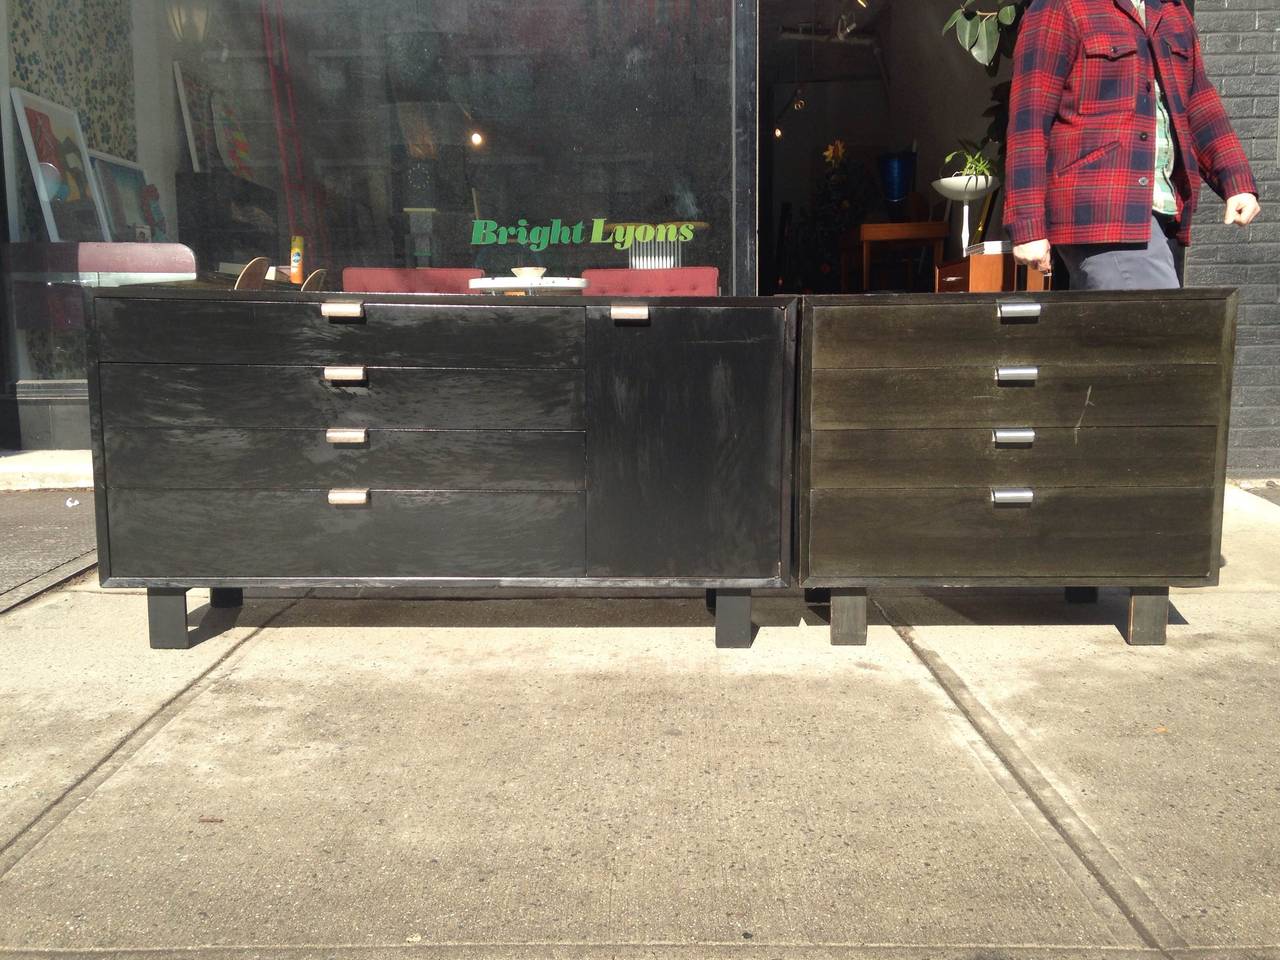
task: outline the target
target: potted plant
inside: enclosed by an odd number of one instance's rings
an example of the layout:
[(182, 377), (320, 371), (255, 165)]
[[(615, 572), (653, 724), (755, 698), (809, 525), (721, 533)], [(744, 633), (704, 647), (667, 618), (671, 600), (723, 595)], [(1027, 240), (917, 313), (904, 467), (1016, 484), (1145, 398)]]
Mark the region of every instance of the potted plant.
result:
[(980, 144), (961, 139), (959, 149), (953, 151), (944, 158), (944, 166), (959, 167), (956, 172), (933, 181), (932, 185), (937, 192), (946, 198), (964, 203), (961, 246), (963, 250), (969, 246), (969, 203), (990, 193), (999, 186), (999, 180), (994, 174), (993, 163), (984, 153), (988, 140)]
[(980, 144), (961, 139), (959, 149), (953, 151), (944, 158), (943, 165), (951, 168), (953, 172), (934, 181), (932, 186), (947, 199), (965, 202), (983, 197), (999, 185), (999, 180), (995, 175), (993, 163), (985, 154), (986, 142)]

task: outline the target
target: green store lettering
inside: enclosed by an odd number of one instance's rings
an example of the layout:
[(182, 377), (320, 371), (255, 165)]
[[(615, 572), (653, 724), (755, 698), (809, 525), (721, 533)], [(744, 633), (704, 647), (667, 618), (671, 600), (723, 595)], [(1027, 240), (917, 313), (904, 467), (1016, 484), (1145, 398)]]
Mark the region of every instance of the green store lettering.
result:
[(473, 220), (471, 244), (478, 246), (501, 245), (517, 245), (526, 247), (532, 252), (540, 252), (553, 245), (610, 244), (619, 250), (628, 250), (634, 243), (663, 242), (690, 242), (694, 235), (694, 223), (683, 221), (656, 223), (620, 223), (611, 225), (606, 218), (592, 218), (588, 231), (586, 220), (569, 224), (556, 217), (546, 223), (531, 225), (526, 218), (521, 218), (513, 225), (500, 225), (497, 221), (485, 219)]

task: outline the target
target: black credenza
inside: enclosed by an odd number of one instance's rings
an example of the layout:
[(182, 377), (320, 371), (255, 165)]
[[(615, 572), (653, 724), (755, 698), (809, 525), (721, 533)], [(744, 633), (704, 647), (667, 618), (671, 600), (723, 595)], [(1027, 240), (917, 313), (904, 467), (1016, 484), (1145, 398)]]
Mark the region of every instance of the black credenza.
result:
[(154, 289), (98, 295), (90, 344), (100, 566), (103, 585), (148, 587), (153, 646), (187, 646), (185, 589), (212, 586), (215, 604), (237, 604), (243, 586), (397, 586), (460, 588), (693, 587), (718, 590), (717, 641), (728, 646), (750, 643), (750, 589), (790, 582), (795, 304), (787, 301), (718, 299), (617, 304), (576, 299), (257, 294)]
[(211, 586), (215, 605), (238, 603), (242, 587), (641, 588), (701, 588), (715, 592), (718, 645), (749, 644), (751, 589), (791, 586), (830, 593), (834, 642), (865, 642), (867, 587), (884, 584), (1062, 586), (1079, 599), (1104, 584), (1130, 588), (1129, 642), (1163, 642), (1169, 586), (1217, 583), (1236, 297), (1225, 289), (1122, 294), (1075, 293), (639, 300), (262, 293), (154, 287), (97, 292), (89, 349), (101, 579), (106, 586), (148, 587), (153, 646), (187, 646), (185, 590)]

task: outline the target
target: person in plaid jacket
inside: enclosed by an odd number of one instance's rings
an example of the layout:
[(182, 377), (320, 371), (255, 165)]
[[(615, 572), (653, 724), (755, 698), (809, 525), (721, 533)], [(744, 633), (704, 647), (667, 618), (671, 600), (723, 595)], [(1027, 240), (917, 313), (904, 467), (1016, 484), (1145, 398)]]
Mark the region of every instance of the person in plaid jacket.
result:
[(1004, 221), (1018, 261), (1048, 271), (1051, 246), (1057, 249), (1076, 289), (1154, 289), (1180, 286), (1178, 248), (1190, 244), (1191, 222), (1202, 180), (1226, 201), (1225, 223), (1249, 224), (1259, 213), (1258, 188), (1216, 90), (1206, 76), (1194, 22), (1183, 0), (1034, 0), (1025, 13), (1015, 51), (1008, 132)]

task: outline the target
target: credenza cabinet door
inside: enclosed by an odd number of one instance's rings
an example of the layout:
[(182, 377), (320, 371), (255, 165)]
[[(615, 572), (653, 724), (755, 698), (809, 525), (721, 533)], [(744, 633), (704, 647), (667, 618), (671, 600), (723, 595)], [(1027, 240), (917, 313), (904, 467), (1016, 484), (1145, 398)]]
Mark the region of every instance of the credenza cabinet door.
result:
[(587, 568), (592, 577), (778, 579), (788, 577), (790, 511), (788, 506), (794, 314), (785, 304), (745, 305), (666, 306), (650, 304), (643, 321), (615, 319), (607, 307), (587, 311)]

